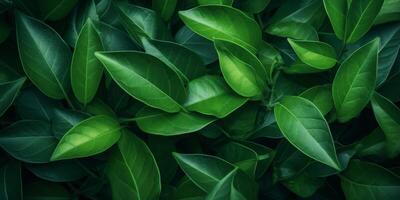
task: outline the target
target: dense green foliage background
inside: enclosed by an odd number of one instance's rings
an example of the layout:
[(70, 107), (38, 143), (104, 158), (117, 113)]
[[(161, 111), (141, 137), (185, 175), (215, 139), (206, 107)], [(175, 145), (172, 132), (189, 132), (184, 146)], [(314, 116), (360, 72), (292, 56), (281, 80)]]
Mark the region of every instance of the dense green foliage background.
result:
[(347, 199), (351, 200), (388, 199), (400, 199), (400, 74), (400, 0), (126, 0), (0, 0), (0, 200), (16, 200), (113, 199), (117, 200), (150, 199), (222, 199)]

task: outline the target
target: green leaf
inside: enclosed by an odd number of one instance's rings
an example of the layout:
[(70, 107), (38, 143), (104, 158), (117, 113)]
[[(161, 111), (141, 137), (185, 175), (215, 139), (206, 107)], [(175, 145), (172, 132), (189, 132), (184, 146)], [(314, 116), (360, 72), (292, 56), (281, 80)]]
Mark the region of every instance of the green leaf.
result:
[(50, 124), (46, 122), (42, 121), (34, 120), (23, 120), (17, 122), (2, 130), (2, 134), (0, 134), (0, 146), (13, 157), (19, 160), (30, 163), (46, 163), (50, 161), (50, 157), (53, 151), (57, 144), (57, 139), (53, 135)]
[(357, 155), (362, 156), (369, 156), (373, 155), (380, 156), (385, 156), (386, 150), (386, 141), (385, 136), (383, 132), (380, 128), (376, 128), (374, 131), (360, 140), (357, 144), (358, 145), (357, 150)]
[(164, 40), (169, 40), (171, 37), (170, 33), (166, 25), (158, 14), (152, 10), (134, 5), (127, 3), (122, 3), (117, 6), (120, 15), (122, 24), (131, 37), (135, 39), (137, 43), (141, 43), (142, 38), (146, 38)]
[(393, 103), (389, 100), (383, 96), (377, 93), (376, 93), (371, 97), (371, 102), (375, 117), (385, 136), (386, 140), (386, 146), (387, 152), (389, 157), (394, 157), (400, 154), (400, 146), (399, 142), (400, 136), (400, 109)]
[(346, 32), (346, 43), (351, 43), (356, 41), (362, 37), (372, 27), (373, 23), (381, 8), (384, 0), (352, 0), (350, 5), (346, 19), (345, 34)]
[(218, 76), (206, 75), (191, 81), (189, 84), (189, 94), (187, 99), (184, 104), (187, 109), (191, 111), (195, 111), (203, 114), (210, 115), (220, 118), (224, 118), (225, 117), (244, 104), (248, 99), (241, 97), (233, 92), (221, 77)]
[(323, 0), (324, 6), (327, 14), (331, 23), (333, 29), (337, 37), (341, 40), (345, 40), (345, 32), (346, 20), (348, 8), (348, 1), (346, 0)]
[(197, 0), (198, 4), (201, 5), (213, 5), (211, 4), (218, 5), (226, 5), (231, 6), (233, 2), (233, 0)]
[(0, 98), (0, 117), (4, 114), (14, 101), (26, 79), (27, 78), (23, 77), (13, 81), (5, 82), (0, 83), (0, 93), (2, 94)]
[(308, 24), (304, 23), (289, 21), (287, 22), (283, 22), (269, 26), (267, 28), (265, 31), (270, 34), (273, 35), (281, 37), (286, 37), (301, 40), (318, 40), (318, 34), (314, 27)]
[(143, 40), (143, 45), (146, 52), (151, 55), (158, 58), (166, 64), (173, 70), (178, 74), (185, 83), (193, 79), (205, 74), (206, 69), (200, 57), (195, 53), (183, 46), (176, 43), (166, 41), (148, 40)]
[(54, 135), (57, 139), (61, 139), (71, 128), (79, 123), (89, 117), (89, 115), (76, 111), (61, 109), (56, 109), (52, 110), (52, 118), (51, 116), (52, 130)]
[(301, 61), (308, 65), (315, 68), (324, 70), (332, 68), (337, 62), (335, 49), (331, 46), (329, 44), (317, 41), (297, 40), (288, 39), (289, 44), (290, 44), (298, 57)]
[(242, 96), (247, 97), (254, 97), (258, 98), (261, 97), (265, 87), (266, 87), (266, 80), (267, 76), (265, 68), (255, 55), (248, 51), (244, 48), (234, 43), (230, 42), (226, 40), (219, 39), (215, 39), (215, 47), (217, 51), (219, 58), (220, 67), (225, 80), (228, 84), (234, 91)]
[(67, 45), (57, 33), (57, 32), (47, 25), (38, 20), (20, 13), (16, 13), (17, 38), (19, 53), (23, 67), (26, 74), (36, 87), (49, 97), (57, 99), (61, 99), (67, 97), (67, 93), (69, 89), (69, 69), (71, 58), (71, 51)]
[(24, 119), (35, 120), (42, 120), (50, 122), (52, 119), (53, 121), (55, 107), (57, 106), (57, 103), (51, 99), (50, 99), (37, 90), (32, 88), (29, 88), (22, 90), (21, 94), (16, 98), (15, 105), (17, 112), (20, 117)]
[(33, 182), (26, 184), (28, 185), (24, 185), (24, 189), (23, 191), (24, 195), (24, 200), (69, 200), (72, 198), (67, 189), (61, 185), (49, 182), (41, 181), (35, 181), (37, 182)]
[(52, 161), (76, 158), (85, 157), (95, 155), (104, 151), (111, 147), (114, 143), (118, 141), (121, 133), (120, 130), (121, 128), (118, 122), (111, 118), (107, 116), (103, 115), (97, 115), (89, 118), (83, 121), (76, 125), (65, 134), (59, 142), (52, 155), (51, 158)]
[(215, 200), (236, 199), (240, 199), (253, 200), (257, 199), (257, 184), (247, 176), (240, 171), (236, 169), (225, 176), (213, 189), (207, 196), (205, 199), (208, 200)]
[[(204, 5), (206, 6), (201, 6), (185, 11), (179, 11), (179, 16), (188, 27), (200, 35), (210, 40), (221, 38), (228, 41), (234, 42), (248, 50), (255, 53), (261, 41), (261, 31), (257, 23), (239, 10), (228, 6), (218, 5)], [(230, 25), (235, 21), (235, 26)]]
[(186, 96), (184, 86), (176, 73), (155, 57), (140, 52), (130, 51), (123, 52), (96, 52), (96, 56), (103, 64), (112, 77), (123, 90), (135, 98), (149, 106), (161, 109), (167, 112), (176, 112), (180, 111), (182, 107), (180, 104)]
[(375, 24), (388, 23), (386, 22), (397, 21), (400, 19), (400, 1), (398, 0), (384, 0), (382, 7), (379, 12), (378, 15), (375, 20)]
[(327, 85), (321, 85), (312, 87), (306, 90), (299, 95), (301, 97), (305, 98), (309, 100), (315, 105), (316, 105), (323, 115), (325, 115), (332, 110), (333, 106), (333, 102), (331, 86), (330, 84), (325, 84)]
[(161, 17), (166, 21), (168, 21), (174, 13), (177, 2), (177, 0), (152, 0), (152, 7), (156, 12), (160, 13)]
[(183, 177), (176, 189), (174, 193), (174, 199), (183, 199), (198, 200), (202, 200), (205, 198), (206, 194), (206, 193), (195, 184), (190, 179), (185, 176), (186, 177)]
[(336, 169), (340, 168), (329, 127), (325, 119), (322, 114), (314, 104), (310, 101), (301, 97), (289, 96), (284, 98), (275, 106), (274, 111), (276, 120), (279, 127), (286, 139), (294, 146), (303, 153), (317, 161), (323, 163)]
[(103, 68), (101, 64), (94, 54), (97, 51), (103, 51), (102, 42), (90, 18), (85, 24), (82, 29), (80, 33), (75, 46), (75, 50), (73, 54), (71, 68), (71, 80), (72, 90), (79, 102), (85, 105), (92, 101), (97, 92), (103, 72)]
[(215, 118), (195, 113), (180, 112), (176, 113), (168, 113), (155, 109), (148, 107), (143, 107), (136, 115), (136, 121), (138, 125), (141, 130), (147, 133), (158, 135), (169, 136), (179, 135), (194, 132), (199, 130), (203, 128), (211, 123), (216, 120)]
[(350, 163), (346, 171), (343, 172), (340, 177), (342, 189), (345, 195), (346, 199), (352, 200), (375, 199), (395, 199), (400, 197), (400, 178), (388, 170), (378, 165), (371, 163), (358, 160), (354, 160), (350, 162)]
[(70, 160), (66, 161), (62, 161), (54, 162), (43, 164), (31, 164), (24, 166), (35, 175), (40, 178), (48, 181), (57, 182), (67, 182), (76, 181), (86, 176), (86, 172), (80, 166), (79, 161), (75, 160)]
[(270, 2), (270, 0), (239, 0), (235, 1), (235, 6), (246, 12), (255, 13), (259, 13), (263, 11), (267, 6)]
[(112, 26), (107, 24), (100, 21), (93, 21), (93, 23), (100, 37), (105, 51), (110, 51), (131, 50), (139, 50), (139, 49), (138, 45), (133, 42), (126, 33)]
[(200, 154), (185, 154), (173, 153), (174, 156), (179, 165), (186, 175), (199, 187), (203, 190), (207, 192), (211, 192), (216, 185), (221, 181), (230, 173), (236, 168), (229, 163), (222, 159), (217, 157), (208, 155)]
[(368, 103), (375, 88), (375, 84), (377, 69), (377, 59), (378, 55), (379, 39), (375, 39), (362, 47), (356, 51), (341, 64), (333, 81), (332, 90), (333, 99), (339, 122), (345, 122), (357, 116)]
[(204, 64), (209, 64), (217, 60), (218, 56), (214, 47), (213, 42), (201, 36), (194, 32), (186, 26), (184, 26), (180, 29), (179, 29), (175, 36), (175, 38), (176, 42), (182, 45), (191, 50), (197, 54), (202, 58)]
[(317, 177), (313, 177), (309, 175), (306, 173), (301, 173), (295, 177), (288, 180), (283, 181), (282, 184), (297, 195), (303, 198), (307, 198), (312, 196), (318, 189), (322, 187), (325, 181), (325, 179)]
[(6, 200), (22, 200), (22, 188), (21, 171), (21, 167), (19, 162), (15, 161), (11, 161), (3, 165), (0, 169), (1, 178), (0, 187), (0, 198)]
[(265, 171), (266, 172), (273, 160), (275, 155), (275, 150), (272, 149), (263, 145), (249, 141), (241, 141), (240, 143), (245, 146), (253, 150), (257, 155), (257, 166), (256, 171), (255, 173), (257, 178), (259, 178), (264, 175)]
[(120, 139), (110, 155), (107, 165), (106, 172), (111, 185), (113, 199), (157, 199), (161, 191), (161, 183), (159, 171), (155, 160), (150, 150), (144, 142), (132, 133), (128, 131), (124, 131)]
[(283, 60), (281, 55), (280, 54), (272, 45), (265, 42), (263, 42), (263, 46), (262, 44), (257, 54), (257, 56), (263, 65), (267, 72), (267, 80), (273, 80), (274, 71), (276, 67), (280, 64), (283, 64)]
[(79, 0), (70, 0), (66, 1), (62, 0), (42, 0), (37, 2), (36, 7), (37, 5), (42, 15), (44, 20), (50, 20), (54, 21), (59, 20), (66, 16), (75, 5), (78, 1)]

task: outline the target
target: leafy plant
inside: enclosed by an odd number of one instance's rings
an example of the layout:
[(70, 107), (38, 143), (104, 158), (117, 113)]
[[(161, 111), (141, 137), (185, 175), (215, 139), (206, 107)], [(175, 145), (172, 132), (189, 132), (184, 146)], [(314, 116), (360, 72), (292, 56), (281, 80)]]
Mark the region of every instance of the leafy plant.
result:
[(110, 0), (0, 0), (0, 199), (10, 200), (35, 199), (89, 199), (96, 200), (205, 199), (209, 200), (242, 199), (347, 199), (351, 200), (388, 199), (400, 199), (400, 54), (400, 0)]

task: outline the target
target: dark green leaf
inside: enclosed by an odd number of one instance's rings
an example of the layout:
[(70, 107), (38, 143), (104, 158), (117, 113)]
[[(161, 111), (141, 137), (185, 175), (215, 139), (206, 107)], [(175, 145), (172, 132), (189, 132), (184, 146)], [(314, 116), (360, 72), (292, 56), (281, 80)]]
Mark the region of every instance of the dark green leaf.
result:
[(0, 189), (0, 198), (4, 200), (22, 200), (22, 188), (21, 171), (21, 167), (19, 162), (15, 161), (11, 161), (3, 165), (0, 169), (1, 178)]

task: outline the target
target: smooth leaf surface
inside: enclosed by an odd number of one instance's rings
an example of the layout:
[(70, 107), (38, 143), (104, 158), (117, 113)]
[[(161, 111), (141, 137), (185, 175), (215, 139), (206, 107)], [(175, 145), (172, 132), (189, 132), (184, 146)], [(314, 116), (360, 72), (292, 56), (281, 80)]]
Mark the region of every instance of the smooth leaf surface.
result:
[(312, 41), (296, 40), (288, 39), (289, 43), (294, 50), (301, 61), (315, 68), (325, 70), (323, 69), (328, 69), (334, 66), (337, 62), (336, 57), (336, 53), (334, 48), (328, 44), (321, 42), (316, 41)]
[(362, 47), (356, 51), (342, 63), (337, 72), (332, 85), (332, 91), (333, 99), (337, 114), (337, 117), (340, 122), (345, 122), (357, 116), (369, 101), (375, 87), (377, 68), (377, 63), (379, 40), (375, 39)]
[(51, 157), (52, 161), (76, 158), (84, 157), (94, 155), (102, 152), (106, 150), (114, 144), (119, 139), (121, 132), (120, 130), (121, 128), (118, 122), (111, 118), (107, 116), (103, 115), (97, 115), (89, 118), (81, 122), (72, 128), (62, 137), (54, 151)]
[(188, 86), (189, 90), (188, 98), (184, 104), (187, 109), (191, 111), (195, 111), (203, 114), (210, 115), (220, 118), (224, 118), (225, 117), (244, 104), (248, 100), (234, 93), (224, 81), (221, 77), (216, 76), (206, 75), (191, 81)]
[(164, 20), (169, 20), (173, 14), (174, 13), (177, 2), (177, 0), (152, 0), (152, 8), (159, 13)]
[(279, 127), (286, 139), (300, 151), (310, 157), (318, 161), (336, 169), (340, 168), (337, 157), (330, 130), (328, 125), (322, 114), (314, 104), (310, 101), (300, 97), (290, 96), (282, 99), (278, 105), (274, 109), (275, 117)]
[[(261, 40), (261, 32), (259, 27), (255, 21), (247, 16), (239, 10), (228, 6), (216, 5), (207, 5), (205, 6), (201, 6), (185, 11), (180, 11), (179, 16), (188, 27), (200, 35), (210, 40), (214, 40), (216, 38), (222, 38), (229, 41), (234, 42), (242, 46), (252, 52), (255, 52), (258, 47)], [(236, 26), (230, 26), (230, 22), (235, 22)]]
[(147, 133), (158, 135), (169, 136), (184, 134), (194, 132), (199, 130), (203, 128), (211, 123), (216, 120), (215, 118), (195, 113), (177, 112), (179, 113), (167, 113), (156, 109), (145, 107), (136, 114), (136, 121), (140, 129)]
[(178, 75), (171, 69), (155, 57), (140, 52), (130, 51), (126, 51), (124, 52), (111, 52), (95, 53), (96, 57), (100, 60), (113, 78), (122, 89), (133, 97), (141, 101), (149, 106), (161, 109), (167, 112), (178, 112), (181, 108), (180, 104), (185, 96), (185, 89), (183, 84)]
[(54, 29), (38, 20), (18, 12), (16, 15), (18, 50), (24, 70), (30, 80), (34, 83), (36, 87), (49, 97), (57, 99), (65, 98), (69, 89), (69, 68), (71, 60), (71, 51), (67, 45)]
[(110, 155), (107, 165), (106, 172), (111, 184), (113, 199), (157, 199), (161, 191), (161, 183), (159, 171), (155, 160), (150, 150), (144, 142), (132, 133), (124, 130), (120, 139)]
[(4, 114), (14, 101), (26, 79), (27, 78), (21, 78), (16, 80), (8, 82), (4, 82), (0, 83), (0, 92), (2, 95), (0, 98), (0, 117)]
[(19, 162), (15, 161), (11, 161), (9, 162), (4, 164), (0, 169), (0, 176), (1, 180), (0, 185), (0, 198), (6, 200), (21, 200), (23, 199), (22, 194), (22, 190), (21, 169), (21, 165)]
[(325, 115), (330, 111), (331, 111), (334, 105), (333, 104), (331, 85), (319, 85), (321, 86), (316, 86), (308, 89), (303, 92), (298, 96), (300, 96), (309, 100), (315, 105), (316, 105), (323, 115)]

